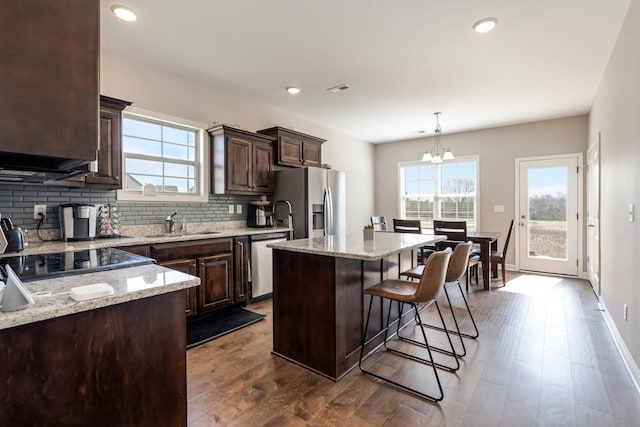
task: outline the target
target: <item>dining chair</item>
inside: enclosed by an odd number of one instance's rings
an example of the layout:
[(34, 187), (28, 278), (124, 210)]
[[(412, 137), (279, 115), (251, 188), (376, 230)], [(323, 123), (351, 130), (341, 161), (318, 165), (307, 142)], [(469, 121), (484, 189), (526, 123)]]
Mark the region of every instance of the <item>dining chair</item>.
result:
[(400, 219), (394, 218), (393, 221), (394, 232), (408, 233), (412, 233), (421, 234), (421, 220), (414, 220)]
[[(424, 304), (426, 308), (432, 304), (436, 307), (443, 327), (446, 333), (446, 325), (436, 298), (444, 286), (447, 268), (451, 254), (451, 249), (432, 254), (426, 261), (424, 273), (419, 283), (395, 279), (384, 280), (364, 290), (363, 294), (371, 296), (362, 338), (362, 343), (359, 361), (359, 367), (362, 372), (428, 400), (439, 401), (444, 397), (442, 386), (438, 374), (437, 367), (451, 372), (456, 371), (460, 366), (450, 337), (447, 331), (446, 335), (455, 361), (455, 366), (448, 366), (435, 362), (420, 315), (419, 304)], [(439, 393), (434, 395), (423, 392), (394, 380), (387, 376), (381, 375), (363, 367), (364, 358), (364, 352), (371, 315), (374, 297), (379, 297), (382, 302), (386, 299), (390, 301), (384, 335), (383, 344), (386, 351), (432, 367)], [(402, 311), (404, 304), (409, 304), (415, 312), (415, 316), (424, 342), (406, 340), (426, 350), (427, 358), (404, 352), (390, 346), (388, 338), (391, 315), (391, 307), (394, 300), (400, 304), (400, 317), (397, 321), (399, 331), (402, 318)]]
[(479, 274), (478, 268), (481, 263), (481, 259), (479, 254), (471, 253), (469, 260), (467, 269), (466, 282), (466, 290), (468, 293), (471, 277), (475, 277), (475, 285), (478, 286), (478, 280)]
[(491, 264), (501, 264), (501, 269), (503, 284), (503, 286), (506, 285), (506, 274), (505, 270), (506, 256), (514, 223), (514, 220), (512, 219), (510, 224), (508, 234), (507, 232), (505, 243), (502, 251), (491, 251), (490, 260)]
[(454, 220), (433, 220), (434, 234), (439, 235), (447, 235), (447, 240), (460, 241), (466, 241), (467, 237), (467, 225), (466, 221)]
[[(393, 221), (394, 232), (399, 233), (406, 233), (421, 234), (422, 230), (421, 220), (414, 220), (400, 219), (394, 218)], [(420, 248), (417, 259), (418, 265), (422, 265), (425, 261), (437, 248), (433, 246), (424, 246)]]
[[(434, 235), (443, 235), (447, 236), (447, 239), (436, 244), (439, 249), (446, 247), (454, 247), (457, 242), (463, 242), (467, 241), (467, 225), (466, 221), (458, 220), (433, 220)], [(475, 254), (479, 253), (479, 249), (475, 247), (472, 247), (471, 254)]]
[[(461, 337), (465, 337), (475, 339), (480, 335), (475, 321), (461, 286), (460, 279), (467, 273), (467, 287), (468, 285), (468, 266), (471, 259), (470, 254), (472, 246), (472, 241), (458, 243), (452, 253), (447, 270), (444, 288), (444, 293), (450, 308), (455, 327), (455, 330), (448, 330), (448, 332), (459, 336), (462, 348), (462, 353), (457, 354), (458, 358), (466, 355), (466, 347)], [(467, 311), (475, 332), (467, 333), (461, 333), (453, 305), (451, 303), (450, 297), (448, 289), (457, 286), (461, 294)], [(421, 279), (424, 269), (424, 265), (421, 265), (400, 274), (415, 279)], [(424, 325), (431, 328), (441, 330), (440, 326)]]
[(371, 216), (371, 224), (373, 227), (375, 231), (388, 231), (388, 226), (386, 216)]

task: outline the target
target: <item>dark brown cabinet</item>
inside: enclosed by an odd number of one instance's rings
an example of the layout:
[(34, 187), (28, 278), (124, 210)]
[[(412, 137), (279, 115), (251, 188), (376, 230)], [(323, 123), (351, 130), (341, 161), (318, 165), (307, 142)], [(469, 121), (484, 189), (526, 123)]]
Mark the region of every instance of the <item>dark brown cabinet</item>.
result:
[(122, 180), (121, 176), (122, 170), (122, 111), (127, 107), (131, 105), (131, 102), (105, 96), (100, 96), (100, 146), (98, 152), (96, 166), (96, 170), (88, 174), (85, 178), (85, 182), (87, 187), (107, 189), (120, 189)]
[[(197, 265), (195, 259), (182, 259), (178, 260), (159, 262), (158, 264), (162, 266), (188, 274), (195, 276), (197, 276)], [(198, 294), (199, 287), (192, 287), (185, 290), (186, 296), (186, 306), (185, 311), (187, 316), (196, 315)]]
[(122, 111), (133, 103), (131, 102), (101, 95), (100, 100), (99, 149), (97, 153), (97, 161), (90, 164), (90, 172), (84, 175), (74, 177), (63, 180), (46, 182), (50, 185), (73, 187), (82, 187), (111, 190), (121, 188), (122, 176)]
[(267, 129), (259, 130), (258, 133), (271, 136), (277, 138), (276, 145), (276, 164), (286, 166), (322, 166), (321, 147), (326, 140), (281, 127), (274, 127)]
[(198, 258), (198, 274), (201, 280), (199, 299), (198, 312), (200, 313), (217, 309), (225, 306), (230, 305), (234, 302), (233, 259), (233, 253), (226, 253), (207, 257)]
[(272, 184), (273, 178), (273, 142), (274, 138), (222, 125), (208, 130), (211, 141), (211, 187), (214, 194), (270, 194), (273, 190)]
[(249, 254), (249, 241), (248, 237), (238, 237), (234, 239), (234, 293), (235, 291), (234, 299), (236, 303), (242, 302), (246, 303), (248, 300), (248, 276), (249, 268), (248, 264)]
[(248, 237), (237, 237), (161, 243), (123, 247), (118, 248), (126, 251), (155, 258), (159, 265), (199, 277), (201, 281), (200, 286), (186, 289), (186, 316), (204, 313), (234, 304), (246, 304), (248, 300)]
[(1, 104), (0, 125), (1, 157), (4, 164), (29, 165), (37, 168), (63, 169), (76, 168), (95, 160), (98, 143), (99, 49), (99, 18), (100, 2), (96, 0), (30, 0), (2, 2), (2, 12), (0, 16), (0, 27), (3, 35), (0, 39), (0, 94)]

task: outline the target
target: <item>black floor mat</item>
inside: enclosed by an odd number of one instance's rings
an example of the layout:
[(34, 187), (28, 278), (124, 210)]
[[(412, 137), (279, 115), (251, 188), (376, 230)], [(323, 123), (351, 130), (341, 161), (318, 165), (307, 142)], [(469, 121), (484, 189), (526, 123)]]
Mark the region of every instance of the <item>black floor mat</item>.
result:
[(222, 309), (211, 314), (187, 321), (187, 349), (191, 348), (209, 341), (254, 323), (264, 318), (265, 315), (260, 314), (249, 311), (241, 307), (233, 307), (228, 309)]

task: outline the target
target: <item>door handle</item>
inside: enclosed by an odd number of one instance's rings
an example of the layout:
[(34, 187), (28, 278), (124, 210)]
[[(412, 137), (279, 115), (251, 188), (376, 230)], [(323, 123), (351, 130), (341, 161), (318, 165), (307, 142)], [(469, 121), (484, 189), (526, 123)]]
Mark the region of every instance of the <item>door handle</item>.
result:
[(592, 228), (596, 226), (593, 224), (587, 224), (587, 227)]

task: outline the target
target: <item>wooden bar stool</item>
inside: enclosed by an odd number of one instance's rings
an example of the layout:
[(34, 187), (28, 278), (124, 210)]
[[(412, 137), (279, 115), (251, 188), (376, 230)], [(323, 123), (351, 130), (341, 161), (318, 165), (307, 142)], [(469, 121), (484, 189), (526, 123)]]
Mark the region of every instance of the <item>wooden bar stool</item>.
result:
[[(443, 399), (443, 391), (438, 374), (437, 368), (442, 368), (452, 372), (460, 368), (450, 336), (446, 334), (456, 365), (452, 367), (446, 366), (435, 362), (429, 345), (424, 327), (420, 317), (419, 304), (424, 303), (426, 307), (434, 303), (440, 317), (443, 327), (446, 333), (446, 326), (436, 299), (444, 284), (447, 268), (451, 254), (451, 249), (432, 254), (427, 260), (424, 273), (421, 278), (420, 282), (413, 282), (405, 280), (385, 280), (363, 291), (367, 295), (371, 295), (365, 327), (363, 333), (359, 364), (360, 371), (428, 400), (439, 401)], [(407, 358), (411, 360), (432, 366), (439, 391), (438, 395), (428, 394), (373, 372), (363, 367), (365, 345), (367, 341), (367, 333), (371, 316), (371, 308), (375, 297), (390, 300), (386, 326), (384, 332), (384, 346), (387, 351)], [(404, 304), (409, 304), (415, 310), (415, 314), (424, 342), (409, 341), (426, 349), (428, 358), (422, 358), (387, 346), (392, 301), (397, 301), (400, 305), (400, 317), (398, 321), (398, 329), (402, 318), (402, 308)]]

